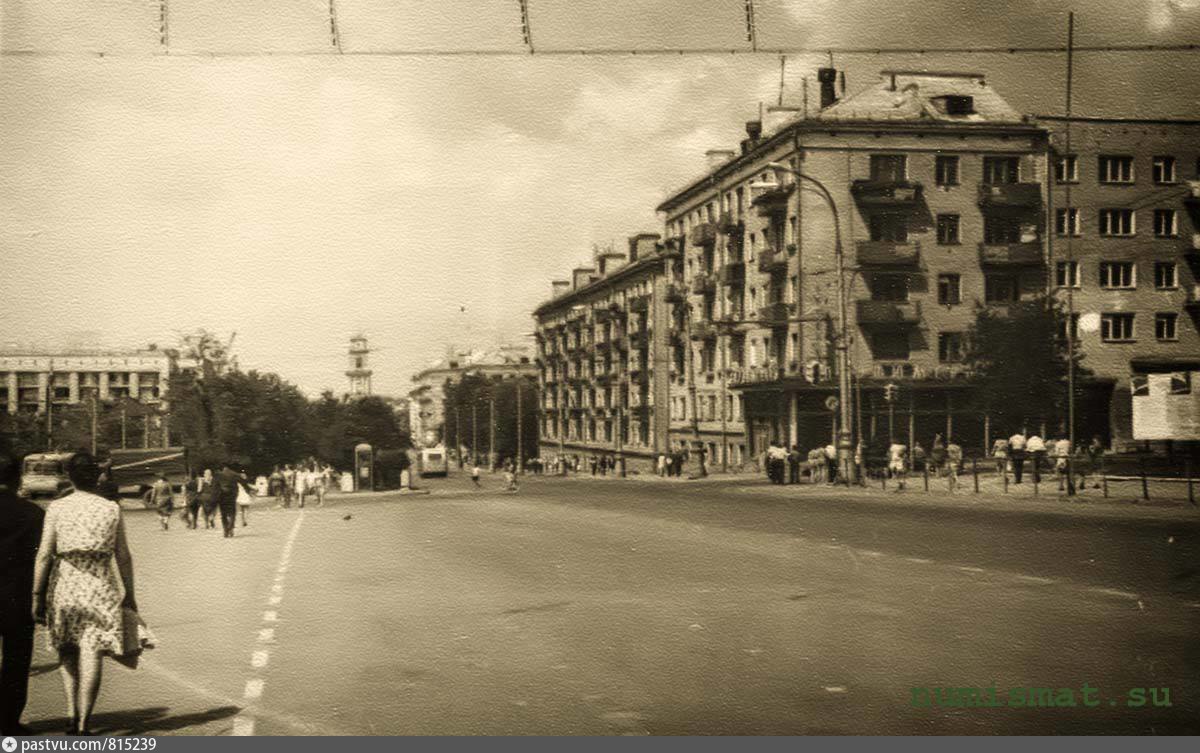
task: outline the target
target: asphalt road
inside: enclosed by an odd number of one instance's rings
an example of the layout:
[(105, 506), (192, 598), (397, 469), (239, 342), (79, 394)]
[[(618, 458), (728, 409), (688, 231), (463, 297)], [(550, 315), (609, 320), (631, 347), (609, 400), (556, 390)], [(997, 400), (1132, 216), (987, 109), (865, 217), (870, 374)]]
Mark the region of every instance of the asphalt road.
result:
[[(1035, 507), (945, 506), (834, 495), (811, 489), (794, 494), (722, 483), (528, 479), (518, 494), (503, 493), (493, 477), (479, 491), (454, 478), (430, 483), (429, 496), (378, 495), (335, 498), (322, 510), (254, 509), (248, 526), (226, 541), (216, 531), (159, 530), (153, 514), (128, 514), (143, 613), (161, 642), (134, 672), (110, 663), (96, 719), (100, 731), (153, 734), (566, 734), (1175, 733), (1200, 731), (1200, 608), (1196, 519), (1047, 514)], [(1064, 708), (916, 708), (913, 687), (1074, 688), (1079, 706)], [(28, 721), (41, 732), (63, 727), (61, 689), (51, 655), (38, 649)], [(1170, 707), (1125, 705), (1133, 688), (1168, 688)], [(1096, 689), (1097, 706), (1083, 706), (1084, 684)]]

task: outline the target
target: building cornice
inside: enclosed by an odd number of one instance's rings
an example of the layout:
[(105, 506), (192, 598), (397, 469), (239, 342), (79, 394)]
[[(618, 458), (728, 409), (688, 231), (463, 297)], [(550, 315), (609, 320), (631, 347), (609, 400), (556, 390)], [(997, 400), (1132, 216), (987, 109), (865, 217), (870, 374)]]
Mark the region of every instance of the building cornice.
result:
[(615, 285), (647, 270), (653, 271), (655, 266), (661, 264), (667, 257), (660, 255), (656, 255), (625, 266), (604, 277), (576, 290), (571, 291), (563, 295), (545, 302), (538, 306), (532, 314), (536, 317), (540, 317), (561, 307), (571, 305), (593, 293)]

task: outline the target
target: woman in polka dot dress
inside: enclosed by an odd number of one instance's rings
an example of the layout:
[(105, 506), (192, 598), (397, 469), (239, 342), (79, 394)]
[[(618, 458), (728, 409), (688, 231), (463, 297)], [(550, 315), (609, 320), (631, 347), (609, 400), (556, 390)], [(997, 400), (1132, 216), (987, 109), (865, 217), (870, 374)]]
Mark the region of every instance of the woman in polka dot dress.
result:
[(136, 611), (132, 562), (119, 505), (85, 490), (86, 479), (71, 478), (73, 483), (47, 509), (34, 578), (35, 618), (46, 625), (49, 645), (59, 653), (71, 726), (67, 734), (90, 734), (89, 720), (99, 692), (103, 655), (119, 657), (127, 653), (123, 606)]

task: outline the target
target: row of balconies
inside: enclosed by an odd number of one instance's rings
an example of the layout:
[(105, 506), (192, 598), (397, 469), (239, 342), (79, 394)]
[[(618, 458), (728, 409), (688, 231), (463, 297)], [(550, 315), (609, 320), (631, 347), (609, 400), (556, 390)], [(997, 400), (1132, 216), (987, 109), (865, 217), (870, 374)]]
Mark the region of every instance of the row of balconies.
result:
[[(859, 266), (870, 267), (911, 267), (919, 264), (921, 245), (917, 242), (860, 241), (856, 242), (856, 260)], [(1034, 241), (1023, 243), (980, 243), (978, 247), (980, 264), (984, 266), (1040, 266), (1045, 262), (1041, 242)]]
[[(924, 188), (920, 182), (898, 179), (861, 179), (851, 182), (851, 193), (859, 204), (866, 208), (892, 208), (901, 209), (915, 206), (921, 202)], [(1040, 183), (1030, 182), (1012, 183), (981, 183), (978, 187), (978, 203), (980, 207), (989, 210), (1006, 210), (1023, 211), (1036, 210), (1042, 204), (1042, 191)]]

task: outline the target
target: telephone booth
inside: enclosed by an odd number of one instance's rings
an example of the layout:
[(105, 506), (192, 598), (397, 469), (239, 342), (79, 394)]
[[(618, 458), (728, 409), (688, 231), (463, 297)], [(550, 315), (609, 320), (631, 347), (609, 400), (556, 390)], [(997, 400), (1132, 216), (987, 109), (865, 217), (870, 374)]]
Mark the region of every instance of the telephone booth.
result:
[(363, 443), (354, 447), (355, 469), (355, 491), (370, 491), (374, 489), (375, 466), (373, 449), (371, 445)]

